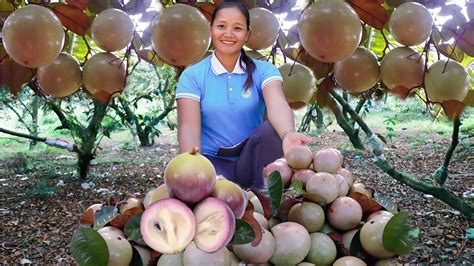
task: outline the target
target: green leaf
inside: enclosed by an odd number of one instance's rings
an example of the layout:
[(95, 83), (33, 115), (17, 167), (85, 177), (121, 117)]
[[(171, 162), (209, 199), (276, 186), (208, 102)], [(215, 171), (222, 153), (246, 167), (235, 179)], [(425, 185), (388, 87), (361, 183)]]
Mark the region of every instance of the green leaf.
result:
[(103, 206), (96, 215), (93, 228), (97, 230), (103, 227), (111, 221), (117, 216), (118, 216), (117, 212), (117, 208), (113, 206)]
[(292, 183), (290, 187), (290, 191), (291, 190), (295, 192), (299, 195), (300, 195), (307, 192), (303, 189), (303, 185), (300, 179), (295, 179)]
[(278, 214), (280, 207), (282, 199), (283, 189), (284, 186), (282, 178), (279, 172), (277, 171), (273, 171), (268, 178), (268, 190), (269, 192), (271, 205), (272, 215), (275, 216)]
[(236, 219), (236, 226), (234, 234), (232, 239), (230, 243), (232, 245), (237, 245), (246, 244), (252, 242), (255, 238), (255, 233), (249, 223), (241, 219)]
[(398, 209), (396, 204), (390, 199), (382, 196), (378, 193), (375, 193), (374, 196), (375, 200), (383, 207), (388, 211), (395, 214), (398, 213)]
[(409, 233), (410, 229), (407, 223), (408, 214), (405, 212), (399, 212), (392, 217), (386, 225), (384, 229), (383, 236), (383, 245), (386, 250), (393, 252), (397, 254), (406, 254), (411, 252), (413, 248), (413, 241), (410, 237)]
[(91, 228), (87, 227), (80, 227), (76, 229), (72, 238), (71, 243), (72, 254), (78, 264), (82, 265), (107, 265), (109, 258), (109, 254), (106, 242), (103, 238), (98, 232)]
[(136, 243), (141, 245), (145, 245), (145, 243), (142, 237), (140, 229), (140, 224), (142, 213), (139, 213), (130, 218), (124, 228), (124, 232), (128, 239), (131, 240), (135, 241)]

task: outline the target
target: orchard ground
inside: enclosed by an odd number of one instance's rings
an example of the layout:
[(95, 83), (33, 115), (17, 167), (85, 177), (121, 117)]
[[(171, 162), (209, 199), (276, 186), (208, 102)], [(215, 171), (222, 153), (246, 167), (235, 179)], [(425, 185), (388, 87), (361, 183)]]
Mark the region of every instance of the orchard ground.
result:
[[(57, 263), (66, 264), (74, 263), (70, 248), (70, 241), (82, 213), (91, 204), (104, 201), (110, 197), (120, 200), (133, 196), (143, 197), (146, 192), (162, 183), (162, 175), (165, 165), (177, 153), (176, 132), (164, 129), (154, 146), (135, 150), (128, 131), (116, 131), (110, 139), (103, 139), (98, 150), (98, 157), (94, 160), (87, 180), (76, 180), (76, 156), (72, 153), (39, 143), (33, 151), (28, 151), (28, 142), (24, 139), (18, 139), (5, 135), (0, 135), (0, 191), (2, 198), (0, 209), (4, 226), (0, 232), (0, 264), (36, 263), (43, 264)], [(345, 157), (345, 166), (354, 173), (355, 178), (397, 203), (400, 209), (408, 212), (415, 239), (415, 247), (412, 253), (399, 258), (399, 262), (450, 263), (472, 264), (474, 260), (474, 241), (472, 233), (474, 222), (466, 220), (456, 211), (437, 199), (414, 190), (389, 177), (375, 165), (369, 152), (354, 150), (344, 132), (334, 123), (326, 131), (314, 137), (313, 152), (326, 146), (340, 149)], [(442, 163), (444, 155), (450, 144), (451, 128), (449, 123), (432, 123), (428, 118), (418, 118), (415, 111), (402, 111), (403, 105), (393, 112), (387, 108), (369, 113), (365, 119), (374, 131), (386, 136), (391, 133), (392, 138), (388, 138), (385, 154), (397, 170), (422, 178), (429, 177)], [(446, 185), (459, 196), (474, 201), (474, 117), (472, 107), (461, 128), (460, 142), (452, 159), (449, 178)], [(394, 126), (383, 121), (396, 114), (398, 123)], [(44, 127), (42, 132), (52, 132), (50, 125)]]

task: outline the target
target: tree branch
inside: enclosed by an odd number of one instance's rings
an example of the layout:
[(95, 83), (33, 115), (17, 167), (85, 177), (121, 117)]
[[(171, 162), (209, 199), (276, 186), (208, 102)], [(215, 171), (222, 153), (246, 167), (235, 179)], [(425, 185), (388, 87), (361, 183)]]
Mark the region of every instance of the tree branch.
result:
[[(385, 160), (383, 156), (376, 154), (376, 164), (386, 173), (395, 179), (418, 191), (432, 195), (437, 198), (446, 203), (453, 208), (459, 211), (469, 219), (474, 220), (474, 207), (471, 203), (460, 198), (455, 194), (449, 190), (441, 186), (436, 185), (424, 182), (416, 178), (400, 172), (393, 168), (388, 161)], [(347, 109), (351, 116), (359, 125), (369, 138), (373, 138), (373, 133), (367, 125), (357, 113), (352, 109), (348, 103), (344, 101), (342, 97), (332, 90), (331, 95), (342, 105), (346, 105)], [(453, 130), (453, 136), (457, 135), (458, 133), (460, 123), (455, 121), (455, 128), (458, 128)], [(454, 149), (452, 143), (452, 150), (451, 147), (447, 153), (451, 152), (450, 159)], [(450, 162), (445, 160), (446, 164)]]
[(24, 138), (30, 139), (35, 141), (44, 142), (46, 141), (46, 138), (43, 138), (26, 134), (18, 132), (11, 131), (7, 129), (6, 129), (0, 127), (0, 132), (7, 134)]

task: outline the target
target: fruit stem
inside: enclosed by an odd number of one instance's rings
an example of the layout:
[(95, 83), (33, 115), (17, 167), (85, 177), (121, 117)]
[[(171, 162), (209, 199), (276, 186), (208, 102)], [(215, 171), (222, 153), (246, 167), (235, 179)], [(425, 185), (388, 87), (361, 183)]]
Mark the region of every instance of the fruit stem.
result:
[(199, 153), (199, 149), (196, 145), (195, 148), (194, 146), (190, 152), (191, 155), (197, 155), (195, 154)]

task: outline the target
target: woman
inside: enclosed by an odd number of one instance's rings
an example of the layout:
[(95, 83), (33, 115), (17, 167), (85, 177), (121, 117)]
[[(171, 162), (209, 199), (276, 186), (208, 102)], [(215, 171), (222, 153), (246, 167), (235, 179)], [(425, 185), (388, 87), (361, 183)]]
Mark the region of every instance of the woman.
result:
[[(292, 146), (311, 143), (311, 138), (295, 131), (293, 114), (284, 96), (282, 85), (282, 78), (277, 68), (269, 62), (254, 60), (247, 56), (242, 48), (250, 36), (250, 19), (248, 9), (239, 1), (223, 1), (216, 6), (211, 21), (211, 39), (215, 50), (212, 55), (187, 68), (181, 75), (176, 93), (178, 113), (178, 137), (180, 153), (189, 151), (195, 146), (200, 147), (200, 151), (215, 165), (216, 172), (244, 187), (262, 188), (264, 184), (262, 173), (264, 166), (281, 157)], [(268, 121), (263, 121), (265, 109), (267, 113)]]

